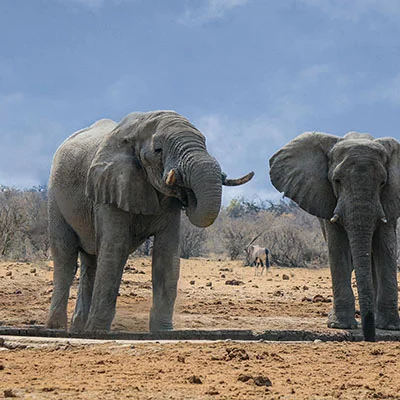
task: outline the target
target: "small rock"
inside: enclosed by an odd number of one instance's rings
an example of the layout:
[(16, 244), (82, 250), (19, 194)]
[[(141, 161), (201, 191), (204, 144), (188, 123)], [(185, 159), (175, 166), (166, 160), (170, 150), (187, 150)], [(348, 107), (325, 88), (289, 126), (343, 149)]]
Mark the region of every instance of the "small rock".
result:
[(211, 287), (212, 286), (212, 282), (207, 282), (206, 285), (206, 287)]
[(312, 298), (308, 297), (303, 297), (301, 301), (304, 302), (308, 301), (306, 302), (312, 302)]
[(230, 361), (228, 360), (236, 359), (243, 360), (247, 360), (249, 359), (249, 355), (247, 353), (244, 349), (233, 347), (235, 348), (226, 348), (227, 353), (225, 357), (225, 360)]
[(237, 380), (241, 382), (246, 382), (253, 378), (251, 375), (244, 374), (240, 374)]
[(289, 280), (290, 278), (287, 274), (283, 274), (282, 277), (283, 280)]
[(6, 276), (12, 276), (12, 271), (7, 271), (6, 274)]
[(190, 280), (190, 285), (194, 285), (195, 283), (195, 281), (193, 279), (191, 282)]
[(272, 386), (272, 382), (271, 381), (268, 377), (264, 377), (260, 375), (261, 376), (254, 377), (254, 383), (258, 386), (264, 386), (268, 387)]
[(180, 355), (178, 355), (177, 358), (178, 362), (185, 363), (185, 357)]
[(319, 302), (328, 303), (332, 301), (333, 300), (323, 297), (325, 296), (319, 295), (315, 295), (312, 300), (312, 302), (317, 303), (315, 302)]
[(11, 389), (6, 389), (8, 390), (4, 390), (4, 397), (7, 398), (15, 398), (17, 397), (16, 393), (15, 395)]
[(283, 297), (284, 295), (284, 294), (283, 290), (278, 290), (274, 292), (273, 295), (277, 297)]
[(305, 285), (303, 287), (304, 292), (305, 290), (309, 290), (309, 287)]
[(30, 273), (36, 273), (37, 269), (36, 271), (36, 268), (31, 268), (30, 271)]
[(232, 285), (237, 286), (242, 285), (245, 283), (242, 281), (238, 281), (240, 280), (231, 279), (233, 280), (228, 280), (224, 283), (227, 285)]
[(217, 395), (220, 393), (214, 388), (210, 388), (209, 390), (205, 392), (205, 394), (210, 395)]
[(202, 382), (201, 378), (195, 375), (193, 375), (188, 378), (188, 382), (192, 384), (202, 384)]

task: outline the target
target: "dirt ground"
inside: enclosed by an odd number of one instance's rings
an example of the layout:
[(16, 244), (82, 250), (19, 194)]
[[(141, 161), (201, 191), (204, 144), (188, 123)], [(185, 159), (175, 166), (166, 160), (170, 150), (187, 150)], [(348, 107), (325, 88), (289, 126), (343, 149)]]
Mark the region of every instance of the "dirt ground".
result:
[[(296, 343), (220, 341), (216, 342), (83, 342), (79, 340), (24, 340), (3, 336), (0, 340), (0, 398), (55, 399), (246, 399), (400, 399), (400, 342), (357, 343), (343, 342), (326, 342)], [(254, 276), (254, 268), (243, 267), (241, 262), (195, 259), (181, 261), (181, 275), (174, 321), (176, 329), (249, 329), (257, 331), (276, 329), (310, 330), (320, 332), (332, 332), (326, 326), (327, 314), (332, 305), (330, 276), (328, 268), (312, 269), (285, 269), (272, 267), (266, 276)], [(52, 290), (52, 264), (44, 263), (0, 263), (0, 324), (6, 326), (42, 325), (45, 321)], [(142, 332), (147, 331), (149, 310), (151, 303), (151, 271), (149, 258), (129, 260), (125, 270), (118, 300), (116, 317), (112, 329), (117, 330)], [(69, 313), (73, 310), (77, 286), (77, 279), (70, 295)]]

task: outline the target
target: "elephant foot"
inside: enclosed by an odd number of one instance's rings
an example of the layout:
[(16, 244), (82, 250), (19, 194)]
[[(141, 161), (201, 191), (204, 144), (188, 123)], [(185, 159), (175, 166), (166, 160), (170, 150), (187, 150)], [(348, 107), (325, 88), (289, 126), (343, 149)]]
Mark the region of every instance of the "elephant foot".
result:
[(65, 324), (64, 324), (52, 321), (48, 321), (45, 326), (46, 329), (63, 330), (65, 330), (66, 332), (67, 328)]
[(150, 319), (149, 328), (151, 332), (164, 331), (169, 331), (173, 330), (173, 325), (172, 318), (166, 318), (161, 316), (160, 314), (156, 313), (152, 310), (151, 309), (150, 315)]
[(84, 319), (82, 315), (76, 315), (74, 314), (71, 321), (70, 332), (76, 334), (78, 334), (84, 332), (85, 329), (86, 319)]
[(332, 309), (328, 314), (328, 320), (327, 325), (329, 328), (342, 329), (357, 329), (358, 324), (355, 318), (354, 319), (354, 314), (353, 312), (351, 316), (347, 313), (342, 313), (336, 312)]
[(89, 317), (87, 321), (83, 331), (86, 333), (91, 333), (95, 334), (96, 333), (106, 333), (110, 331), (112, 321), (99, 321)]
[(46, 329), (56, 329), (67, 330), (67, 316), (63, 314), (64, 315), (53, 314), (51, 313), (46, 323)]
[(384, 314), (380, 313), (377, 314), (376, 325), (377, 329), (388, 330), (400, 330), (400, 321), (399, 316), (397, 310), (394, 310), (396, 311), (390, 313), (390, 315), (387, 313)]

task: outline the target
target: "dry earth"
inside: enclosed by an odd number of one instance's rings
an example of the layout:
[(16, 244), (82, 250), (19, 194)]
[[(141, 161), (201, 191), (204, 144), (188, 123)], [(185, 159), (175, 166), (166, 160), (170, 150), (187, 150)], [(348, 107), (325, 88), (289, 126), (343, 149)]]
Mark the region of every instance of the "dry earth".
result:
[[(77, 340), (24, 340), (3, 336), (4, 341), (0, 340), (0, 398), (57, 399), (271, 399), (400, 399), (400, 342), (358, 343), (340, 342), (287, 343), (222, 341), (218, 342), (93, 342), (87, 343)], [(331, 285), (328, 269), (280, 269), (272, 267), (266, 276), (254, 276), (254, 269), (242, 266), (240, 262), (219, 261), (196, 259), (182, 262), (181, 275), (175, 318), (175, 329), (249, 329), (260, 331), (267, 329), (299, 329), (327, 332), (326, 316), (331, 306)], [(0, 323), (4, 325), (21, 326), (44, 323), (52, 289), (52, 270), (48, 263), (1, 263), (0, 268)], [(150, 258), (130, 260), (125, 270), (113, 326), (113, 330), (146, 331), (151, 300), (151, 279)], [(70, 313), (73, 309), (77, 286), (76, 281), (71, 292)]]

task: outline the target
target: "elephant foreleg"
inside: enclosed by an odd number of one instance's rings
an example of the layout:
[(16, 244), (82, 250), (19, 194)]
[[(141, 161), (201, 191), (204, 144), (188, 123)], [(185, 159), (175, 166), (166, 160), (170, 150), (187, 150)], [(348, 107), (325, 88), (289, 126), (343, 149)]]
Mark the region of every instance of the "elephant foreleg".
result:
[(96, 256), (87, 254), (81, 250), (80, 255), (81, 264), (80, 267), (80, 274), (78, 294), (74, 313), (72, 317), (70, 331), (76, 333), (83, 332), (88, 316), (91, 303), (96, 271)]
[(124, 267), (129, 254), (130, 236), (130, 222), (127, 213), (104, 204), (98, 211), (96, 218), (96, 231), (97, 265), (90, 308), (87, 321), (85, 327), (85, 331), (109, 331), (115, 315), (116, 303), (120, 285)]
[(179, 248), (179, 214), (175, 221), (171, 223), (167, 229), (160, 232), (155, 235), (153, 250), (152, 267), (153, 300), (150, 315), (150, 331), (173, 330), (173, 316), (174, 306), (177, 294), (177, 285), (179, 277), (180, 267), (180, 261), (178, 252)]
[(398, 296), (397, 273), (397, 264), (396, 260), (397, 252), (396, 221), (391, 221), (386, 224), (379, 226), (373, 238), (373, 256), (375, 271), (376, 291), (376, 324), (377, 328), (391, 330), (400, 330), (400, 322), (398, 310)]
[(333, 296), (334, 300), (333, 307), (328, 316), (328, 327), (346, 329), (353, 329), (357, 328), (357, 322), (355, 318), (355, 300), (353, 291), (351, 286), (352, 266), (352, 261), (350, 248), (346, 232), (342, 227), (336, 224), (326, 223), (325, 226), (328, 242), (329, 256), (329, 260), (332, 282)]

